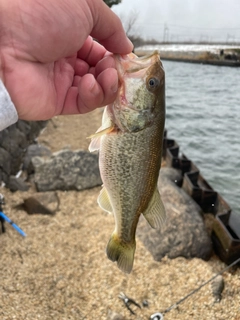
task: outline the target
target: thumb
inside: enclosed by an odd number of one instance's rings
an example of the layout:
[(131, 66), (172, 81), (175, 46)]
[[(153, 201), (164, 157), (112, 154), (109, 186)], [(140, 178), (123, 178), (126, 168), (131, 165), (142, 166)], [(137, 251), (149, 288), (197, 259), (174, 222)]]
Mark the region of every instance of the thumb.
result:
[(126, 54), (130, 53), (133, 49), (133, 45), (126, 35), (121, 22), (118, 16), (105, 4), (103, 0), (93, 0), (89, 2), (90, 8), (92, 13), (93, 23), (93, 28), (91, 34), (91, 36), (95, 38), (109, 51), (115, 53)]

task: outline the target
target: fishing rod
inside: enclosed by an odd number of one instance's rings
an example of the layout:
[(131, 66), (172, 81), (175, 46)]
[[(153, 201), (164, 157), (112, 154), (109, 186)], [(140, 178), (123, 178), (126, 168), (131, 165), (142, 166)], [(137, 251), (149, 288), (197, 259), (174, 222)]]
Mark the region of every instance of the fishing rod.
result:
[(2, 225), (2, 232), (5, 232), (4, 223), (5, 221), (11, 225), (21, 236), (25, 237), (26, 235), (24, 231), (16, 224), (4, 213), (2, 211), (2, 205), (4, 205), (5, 204), (4, 197), (1, 193), (0, 195), (0, 221)]
[[(149, 319), (150, 320), (162, 320), (164, 319), (164, 315), (174, 309), (180, 304), (197, 292), (203, 287), (205, 286), (216, 278), (220, 275), (221, 275), (232, 267), (239, 263), (240, 263), (240, 257), (233, 262), (215, 275), (200, 285), (200, 286), (193, 290), (185, 296), (169, 307), (163, 311), (161, 312), (157, 312), (151, 315)], [(133, 305), (137, 306), (138, 308), (142, 308), (141, 307), (136, 301), (131, 298), (127, 297), (124, 293), (121, 292), (119, 296), (119, 297), (124, 303), (128, 310), (134, 315), (136, 314), (131, 308), (130, 306)]]
[(170, 311), (175, 308), (184, 301), (197, 292), (203, 287), (212, 281), (220, 275), (221, 275), (226, 271), (237, 264), (240, 263), (240, 257), (233, 262), (218, 273), (206, 281), (198, 287), (185, 296), (169, 307), (162, 312), (161, 313), (159, 312), (154, 314), (150, 316), (150, 320), (162, 320), (164, 319), (163, 316)]

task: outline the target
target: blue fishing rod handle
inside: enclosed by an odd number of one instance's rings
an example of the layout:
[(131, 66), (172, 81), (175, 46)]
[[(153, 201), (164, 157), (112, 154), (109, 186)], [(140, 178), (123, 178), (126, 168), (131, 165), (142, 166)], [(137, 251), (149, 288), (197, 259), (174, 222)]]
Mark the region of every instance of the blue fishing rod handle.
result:
[(26, 235), (24, 231), (20, 228), (7, 216), (2, 212), (0, 210), (0, 217), (1, 217), (7, 222), (12, 225), (13, 229), (14, 227), (16, 231), (17, 230), (23, 237), (26, 237)]
[(6, 222), (11, 223), (10, 217), (9, 219), (4, 213), (0, 211), (0, 215)]
[(23, 237), (27, 237), (26, 236), (25, 232), (14, 223), (11, 224)]

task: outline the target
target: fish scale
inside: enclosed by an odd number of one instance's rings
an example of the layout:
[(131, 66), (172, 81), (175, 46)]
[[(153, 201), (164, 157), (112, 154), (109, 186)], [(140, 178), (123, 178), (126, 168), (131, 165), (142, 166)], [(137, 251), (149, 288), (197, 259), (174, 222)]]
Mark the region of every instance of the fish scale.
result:
[(136, 244), (135, 235), (139, 218), (142, 213), (153, 228), (160, 228), (165, 218), (165, 211), (157, 187), (157, 183), (161, 162), (162, 146), (165, 116), (164, 72), (159, 58), (159, 54), (155, 52), (151, 56), (140, 59), (134, 55), (122, 56), (115, 56), (117, 67), (122, 85), (119, 89), (117, 100), (112, 104), (106, 107), (104, 111), (102, 126), (93, 138), (90, 147), (90, 152), (99, 149), (99, 166), (103, 184), (103, 188), (97, 200), (102, 209), (114, 213), (115, 223), (115, 229), (107, 246), (107, 255), (110, 260), (116, 261), (119, 268), (123, 271), (129, 273), (132, 269)]
[[(155, 154), (154, 158), (149, 159), (149, 154), (153, 154), (153, 150), (159, 146), (160, 141), (151, 141), (151, 134), (146, 131), (152, 131), (152, 128), (148, 128), (143, 132), (141, 131), (133, 135), (129, 133), (110, 135), (103, 136), (101, 143), (100, 162), (101, 166), (100, 169), (102, 173), (104, 186), (108, 189), (112, 204), (116, 212), (121, 212), (121, 215), (116, 215), (118, 220), (133, 221), (137, 224), (140, 215), (145, 209), (151, 195), (156, 185), (161, 158), (159, 152)], [(114, 167), (114, 171), (111, 171), (107, 168)], [(136, 235), (132, 233), (132, 238)], [(140, 183), (141, 181), (145, 181), (145, 183)], [(121, 157), (117, 155), (121, 153)], [(128, 241), (127, 239), (123, 239), (124, 241)], [(111, 151), (111, 156), (108, 155)]]

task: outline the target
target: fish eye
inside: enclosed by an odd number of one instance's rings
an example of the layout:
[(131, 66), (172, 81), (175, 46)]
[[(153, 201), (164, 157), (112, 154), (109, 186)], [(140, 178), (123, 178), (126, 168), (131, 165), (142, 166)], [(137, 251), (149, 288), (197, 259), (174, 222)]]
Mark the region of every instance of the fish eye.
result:
[(153, 89), (159, 86), (159, 80), (156, 78), (150, 78), (148, 81), (148, 83), (149, 89)]

